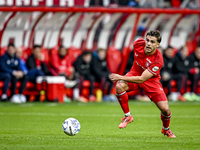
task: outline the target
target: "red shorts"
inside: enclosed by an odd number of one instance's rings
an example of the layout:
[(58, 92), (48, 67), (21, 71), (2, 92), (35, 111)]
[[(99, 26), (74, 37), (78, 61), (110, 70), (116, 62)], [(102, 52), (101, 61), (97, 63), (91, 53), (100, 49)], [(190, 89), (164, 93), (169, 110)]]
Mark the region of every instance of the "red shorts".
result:
[[(167, 101), (167, 99), (166, 94), (165, 94), (162, 86), (159, 80), (148, 79), (148, 80), (144, 82), (139, 84), (140, 83), (135, 83), (127, 82), (129, 87), (128, 91), (132, 91), (137, 89), (139, 88), (143, 89), (145, 94), (155, 103), (159, 102), (160, 101)], [(133, 72), (129, 72), (124, 76), (138, 76)]]

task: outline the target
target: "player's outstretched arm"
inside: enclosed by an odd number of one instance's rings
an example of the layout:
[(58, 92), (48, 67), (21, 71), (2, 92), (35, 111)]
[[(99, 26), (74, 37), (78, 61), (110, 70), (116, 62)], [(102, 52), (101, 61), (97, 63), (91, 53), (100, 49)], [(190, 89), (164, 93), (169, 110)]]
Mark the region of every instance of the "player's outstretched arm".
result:
[(153, 76), (153, 74), (151, 73), (146, 69), (142, 74), (141, 76), (122, 76), (118, 74), (112, 74), (110, 75), (110, 79), (113, 81), (117, 81), (122, 80), (127, 82), (142, 83), (147, 80)]

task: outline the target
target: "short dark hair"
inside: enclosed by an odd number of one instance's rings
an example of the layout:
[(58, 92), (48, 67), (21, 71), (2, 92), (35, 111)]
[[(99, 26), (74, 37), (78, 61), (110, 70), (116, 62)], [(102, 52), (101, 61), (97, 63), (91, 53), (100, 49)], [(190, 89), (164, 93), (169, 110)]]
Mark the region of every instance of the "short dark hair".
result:
[(34, 44), (33, 49), (40, 48), (42, 47), (39, 45), (35, 45)]
[(147, 32), (146, 36), (149, 36), (147, 35), (152, 36), (153, 36), (157, 38), (157, 42), (160, 43), (162, 39), (162, 38), (159, 31), (157, 30), (152, 30), (148, 32)]
[(61, 48), (66, 48), (62, 45), (60, 45), (59, 47), (59, 51)]
[(178, 50), (181, 51), (185, 48), (188, 48), (187, 45), (182, 45), (184, 46), (180, 46), (182, 47)]
[(173, 47), (169, 45), (168, 46), (166, 49), (166, 50), (169, 49), (173, 49)]
[(9, 43), (7, 47), (7, 48), (11, 47), (15, 47), (16, 46), (12, 43)]
[(87, 50), (86, 50), (82, 52), (82, 56), (85, 56), (89, 54), (92, 55), (92, 52)]

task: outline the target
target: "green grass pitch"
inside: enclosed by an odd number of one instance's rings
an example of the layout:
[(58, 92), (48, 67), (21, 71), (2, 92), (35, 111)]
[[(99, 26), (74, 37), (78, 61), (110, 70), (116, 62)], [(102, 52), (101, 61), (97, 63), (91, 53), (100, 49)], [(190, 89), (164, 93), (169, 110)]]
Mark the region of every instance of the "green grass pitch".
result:
[[(41, 103), (37, 102), (21, 104), (4, 103), (0, 103), (0, 150), (30, 150), (34, 149), (39, 150), (65, 150), (63, 149), (75, 150), (131, 150), (135, 149), (168, 150), (200, 149), (200, 102), (170, 102), (170, 108), (172, 112), (172, 116), (170, 128), (178, 138), (174, 139), (171, 139), (161, 134), (162, 123), (161, 123), (159, 111), (153, 102), (147, 102), (129, 101), (131, 112), (134, 118), (134, 122), (130, 124), (124, 129), (117, 129), (123, 115), (122, 111), (118, 103), (107, 102), (95, 103), (88, 103), (86, 104), (77, 102), (61, 104), (46, 102)], [(73, 117), (78, 119), (81, 125), (81, 130), (76, 136), (67, 136), (62, 130), (62, 124), (68, 117)]]

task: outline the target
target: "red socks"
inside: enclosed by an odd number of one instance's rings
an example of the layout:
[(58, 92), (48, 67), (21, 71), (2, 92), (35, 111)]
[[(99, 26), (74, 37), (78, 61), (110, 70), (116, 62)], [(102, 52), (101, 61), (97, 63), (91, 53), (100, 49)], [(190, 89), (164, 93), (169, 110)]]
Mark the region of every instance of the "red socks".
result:
[(169, 130), (169, 126), (171, 117), (171, 111), (170, 114), (167, 116), (165, 116), (164, 113), (163, 115), (161, 111), (161, 119), (163, 123), (163, 129), (167, 130), (168, 128)]
[(128, 96), (125, 90), (124, 92), (118, 93), (116, 93), (116, 95), (120, 104), (122, 109), (125, 114), (129, 112), (130, 110), (129, 111), (128, 100)]
[[(118, 93), (116, 93), (116, 95), (123, 111), (125, 114), (130, 112), (128, 102), (128, 96), (125, 90), (124, 92)], [(168, 128), (169, 130), (169, 126), (171, 117), (171, 111), (170, 114), (166, 116), (165, 115), (161, 113), (161, 119), (163, 123), (163, 129), (167, 130)]]

